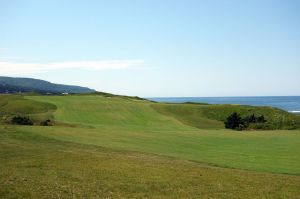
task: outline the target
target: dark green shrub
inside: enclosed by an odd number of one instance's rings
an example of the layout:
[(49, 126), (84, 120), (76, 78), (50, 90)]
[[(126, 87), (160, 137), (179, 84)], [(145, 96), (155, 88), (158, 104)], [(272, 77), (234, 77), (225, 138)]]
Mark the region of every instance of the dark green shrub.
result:
[(256, 123), (263, 123), (267, 122), (267, 119), (266, 121), (263, 115), (262, 115), (258, 117), (257, 116)]
[(46, 119), (48, 120), (41, 121), (40, 124), (42, 126), (52, 126), (53, 124), (50, 119)]
[(264, 123), (250, 123), (248, 127), (248, 129), (262, 130), (267, 129), (272, 129), (268, 124)]
[(267, 129), (270, 127), (264, 123), (268, 122), (265, 119), (263, 115), (259, 116), (258, 117), (253, 114), (249, 116), (243, 118), (237, 113), (235, 112), (231, 114), (224, 123), (226, 128), (238, 130), (251, 129)]
[(235, 112), (231, 114), (224, 123), (225, 124), (225, 128), (233, 129), (242, 130), (245, 128), (246, 128), (246, 124), (239, 114)]
[(244, 118), (244, 121), (248, 123), (256, 123), (256, 119), (257, 119), (254, 114), (251, 115)]
[(244, 118), (244, 121), (249, 124), (252, 123), (265, 123), (266, 121), (263, 115), (259, 116), (258, 117), (253, 114)]
[(13, 124), (22, 125), (33, 125), (33, 122), (29, 117), (15, 116), (11, 119), (11, 123)]

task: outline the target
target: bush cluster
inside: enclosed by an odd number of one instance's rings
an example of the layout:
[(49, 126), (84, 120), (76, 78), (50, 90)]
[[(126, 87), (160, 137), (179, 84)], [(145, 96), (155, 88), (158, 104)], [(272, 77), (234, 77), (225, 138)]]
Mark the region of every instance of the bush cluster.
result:
[(52, 126), (53, 124), (51, 120), (49, 119), (42, 121), (40, 123), (41, 126)]
[(268, 122), (267, 121), (263, 115), (259, 116), (256, 116), (253, 114), (249, 116), (247, 116), (243, 118), (238, 113), (234, 112), (228, 117), (224, 123), (226, 128), (238, 130), (242, 130), (246, 129), (250, 127), (254, 129), (260, 129), (264, 128), (264, 123)]
[(33, 125), (33, 122), (29, 117), (15, 116), (11, 119), (11, 123), (13, 124), (22, 125)]

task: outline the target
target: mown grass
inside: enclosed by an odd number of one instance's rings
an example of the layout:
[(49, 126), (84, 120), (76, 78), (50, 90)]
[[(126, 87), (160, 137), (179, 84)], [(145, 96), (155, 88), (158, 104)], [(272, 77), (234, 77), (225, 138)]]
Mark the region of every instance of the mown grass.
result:
[[(19, 113), (21, 109), (23, 114), (36, 118), (53, 117), (57, 125), (48, 127), (38, 126), (24, 126), (0, 125), (0, 198), (300, 198), (300, 130), (254, 131), (241, 132), (222, 129), (221, 123), (203, 111), (196, 110), (199, 105), (187, 104), (181, 107), (150, 102), (127, 97), (92, 95), (71, 95), (69, 96), (0, 96), (0, 111), (4, 114)], [(219, 111), (212, 107), (213, 113)]]
[(300, 175), (300, 159), (299, 155), (300, 149), (300, 132), (279, 131), (269, 132), (260, 132), (245, 134), (223, 130), (187, 131), (155, 131), (147, 130), (111, 128), (107, 126), (102, 128), (66, 127), (21, 127), (21, 130), (31, 132), (51, 138), (83, 144), (102, 146), (122, 150), (127, 150), (144, 152), (169, 156), (225, 167), (279, 173), (295, 174)]
[(53, 138), (66, 141), (70, 141), (78, 143), (109, 147), (111, 148), (145, 152), (176, 157), (220, 166), (278, 173), (300, 174), (300, 131), (267, 131), (239, 132), (222, 129), (218, 130), (201, 130), (184, 124), (173, 117), (161, 114), (152, 108), (153, 103), (149, 102), (137, 102), (130, 100), (126, 100), (119, 98), (109, 98), (98, 96), (78, 96), (56, 97), (58, 96), (46, 97), (41, 96), (30, 98), (54, 104), (59, 108), (54, 113), (55, 119), (61, 122), (79, 125), (75, 128), (57, 126), (48, 128), (36, 127), (29, 127), (25, 130)]
[(88, 145), (77, 144), (49, 138), (9, 126), (0, 126), (0, 198), (204, 198), (217, 199), (227, 198), (238, 199), (273, 198), (300, 198), (300, 177), (296, 176), (264, 173), (212, 167), (183, 160), (121, 150), (116, 150)]

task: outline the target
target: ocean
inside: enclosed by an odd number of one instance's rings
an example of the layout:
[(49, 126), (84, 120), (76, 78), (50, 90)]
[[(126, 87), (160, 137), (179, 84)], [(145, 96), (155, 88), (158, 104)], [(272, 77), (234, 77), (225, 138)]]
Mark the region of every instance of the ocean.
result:
[(300, 113), (300, 96), (269, 96), (267, 97), (173, 97), (153, 98), (149, 98), (147, 99), (159, 102), (177, 103), (192, 102), (198, 102), (214, 104), (238, 104), (243, 105), (264, 106), (270, 106), (278, 108), (294, 113)]

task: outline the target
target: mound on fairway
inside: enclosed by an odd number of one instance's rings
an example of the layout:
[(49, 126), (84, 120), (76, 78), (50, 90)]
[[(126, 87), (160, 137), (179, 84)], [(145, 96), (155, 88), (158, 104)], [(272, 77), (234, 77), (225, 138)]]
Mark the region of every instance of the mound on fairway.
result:
[(38, 123), (43, 120), (48, 119), (53, 119), (53, 117), (52, 112), (57, 108), (54, 104), (35, 101), (34, 100), (26, 99), (21, 95), (0, 95), (0, 123), (6, 122), (6, 123), (10, 121), (10, 119), (14, 116), (28, 116), (33, 119), (36, 123)]
[(266, 125), (267, 129), (300, 129), (300, 118), (298, 116), (276, 108), (268, 107), (257, 107), (241, 105), (212, 105), (190, 104), (164, 104), (158, 103), (151, 105), (154, 109), (163, 114), (174, 117), (185, 124), (193, 126), (202, 129), (220, 129), (224, 128), (224, 122), (228, 116), (235, 112), (239, 113), (242, 117), (249, 116), (253, 114), (258, 116), (263, 115), (267, 121)]

